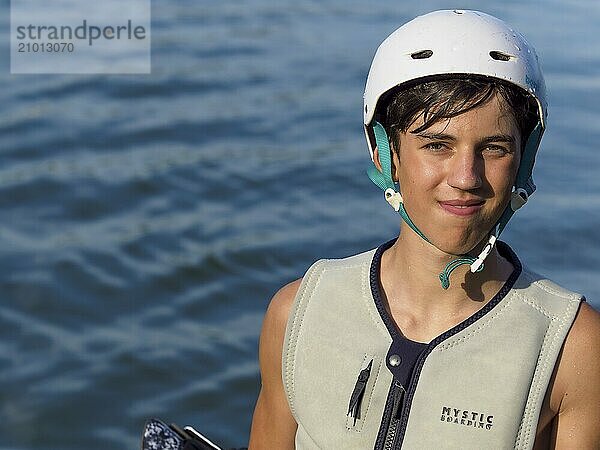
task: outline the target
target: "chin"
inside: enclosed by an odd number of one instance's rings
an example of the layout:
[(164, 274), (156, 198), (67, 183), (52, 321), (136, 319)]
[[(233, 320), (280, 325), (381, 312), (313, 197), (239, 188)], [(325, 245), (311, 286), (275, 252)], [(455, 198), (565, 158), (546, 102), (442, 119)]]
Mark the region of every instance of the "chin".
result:
[(453, 240), (448, 240), (439, 243), (433, 242), (436, 247), (443, 252), (451, 255), (458, 256), (469, 254), (472, 256), (477, 257), (483, 248), (487, 241), (487, 234), (478, 239), (468, 238)]

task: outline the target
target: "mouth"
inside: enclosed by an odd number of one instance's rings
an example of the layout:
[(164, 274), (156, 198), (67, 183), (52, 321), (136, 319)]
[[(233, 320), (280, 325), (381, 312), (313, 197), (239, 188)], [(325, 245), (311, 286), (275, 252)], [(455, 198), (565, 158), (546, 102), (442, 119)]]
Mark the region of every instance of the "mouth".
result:
[(482, 207), (485, 202), (478, 199), (464, 200), (452, 199), (454, 200), (439, 201), (440, 206), (447, 212), (454, 215), (463, 217), (472, 215), (478, 212)]

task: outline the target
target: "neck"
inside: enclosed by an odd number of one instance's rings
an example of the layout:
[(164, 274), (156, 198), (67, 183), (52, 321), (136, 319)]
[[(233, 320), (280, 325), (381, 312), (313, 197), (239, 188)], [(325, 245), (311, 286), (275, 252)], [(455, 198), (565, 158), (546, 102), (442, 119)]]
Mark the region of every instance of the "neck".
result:
[(413, 322), (438, 320), (445, 323), (438, 326), (452, 326), (474, 313), (490, 300), (497, 293), (513, 271), (512, 264), (506, 260), (494, 249), (486, 259), (483, 272), (471, 273), (469, 265), (463, 265), (454, 270), (450, 278), (450, 287), (446, 290), (442, 289), (439, 276), (446, 264), (457, 257), (443, 252), (419, 237), (407, 227), (403, 227), (403, 231), (393, 246), (383, 253), (381, 263), (381, 281), (392, 315), (398, 314), (403, 317), (412, 317)]

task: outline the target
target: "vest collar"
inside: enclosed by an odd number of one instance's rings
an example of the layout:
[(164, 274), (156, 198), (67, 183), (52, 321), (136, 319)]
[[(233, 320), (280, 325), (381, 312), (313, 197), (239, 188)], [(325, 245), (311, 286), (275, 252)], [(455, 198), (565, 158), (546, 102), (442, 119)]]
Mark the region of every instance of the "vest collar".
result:
[[(405, 337), (398, 328), (385, 307), (381, 290), (380, 273), (382, 253), (394, 244), (397, 238), (394, 238), (378, 247), (373, 256), (369, 272), (371, 293), (378, 312), (392, 339), (386, 360), (387, 367), (399, 381), (407, 383), (419, 356), (424, 353), (428, 354), (440, 343), (476, 322), (483, 317), (502, 301), (514, 285), (522, 271), (522, 265), (514, 251), (505, 243), (500, 241), (496, 244), (500, 255), (506, 258), (514, 267), (513, 271), (498, 293), (485, 305), (479, 310), (460, 323), (435, 338), (428, 344), (413, 341)], [(401, 356), (403, 364), (393, 365), (389, 363), (397, 355)]]

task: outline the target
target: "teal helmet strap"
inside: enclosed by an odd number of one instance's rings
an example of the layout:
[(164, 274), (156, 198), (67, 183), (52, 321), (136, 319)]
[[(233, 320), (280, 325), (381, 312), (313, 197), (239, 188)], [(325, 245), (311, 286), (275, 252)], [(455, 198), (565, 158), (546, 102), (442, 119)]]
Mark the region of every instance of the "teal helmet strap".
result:
[(373, 183), (379, 187), (384, 193), (386, 199), (394, 208), (413, 231), (428, 243), (430, 242), (426, 236), (421, 232), (410, 218), (404, 207), (398, 184), (392, 180), (392, 168), (391, 151), (387, 134), (382, 125), (374, 120), (373, 125), (373, 129), (377, 148), (378, 148), (379, 159), (382, 169), (381, 173), (377, 168), (373, 162), (367, 169), (367, 174)]
[(389, 188), (396, 189), (397, 185), (393, 180), (392, 175), (392, 164), (391, 151), (387, 134), (385, 130), (381, 124), (375, 121), (373, 123), (373, 130), (377, 148), (378, 148), (379, 159), (382, 169), (382, 173), (378, 170), (374, 163), (367, 171), (369, 178), (384, 191)]
[(515, 182), (516, 187), (525, 189), (528, 196), (532, 194), (536, 188), (532, 178), (532, 173), (538, 147), (539, 147), (543, 132), (543, 128), (541, 122), (538, 122), (530, 134), (523, 149), (520, 163)]
[(527, 202), (529, 196), (535, 192), (536, 188), (532, 178), (532, 171), (535, 160), (535, 156), (541, 140), (543, 128), (539, 121), (531, 133), (524, 147), (520, 164), (515, 181), (515, 188), (511, 198), (511, 202), (506, 208), (496, 225), (497, 229), (496, 238), (500, 235), (515, 212)]
[[(440, 282), (443, 289), (448, 289), (450, 285), (450, 281), (449, 278), (451, 273), (457, 268), (462, 265), (472, 265), (477, 259), (468, 255), (463, 256), (465, 257), (458, 258), (451, 261), (447, 264), (443, 271), (439, 275)], [(482, 263), (477, 269), (476, 272), (482, 271), (484, 267)]]

